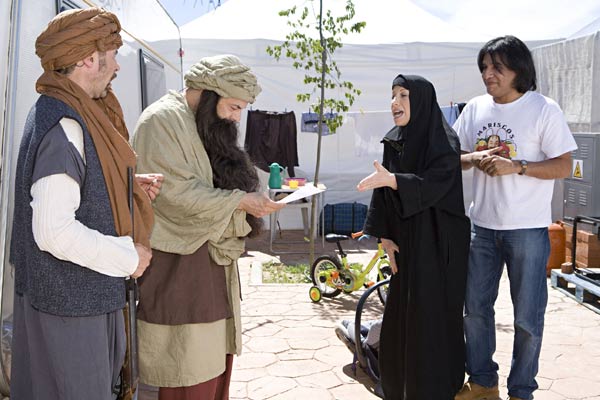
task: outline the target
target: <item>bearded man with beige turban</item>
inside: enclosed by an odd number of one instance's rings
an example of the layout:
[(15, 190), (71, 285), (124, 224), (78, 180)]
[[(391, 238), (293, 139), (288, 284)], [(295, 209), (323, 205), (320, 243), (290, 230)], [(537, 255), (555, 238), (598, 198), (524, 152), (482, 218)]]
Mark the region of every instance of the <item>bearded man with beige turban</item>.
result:
[(40, 58), (44, 71), (36, 83), (36, 90), (41, 94), (28, 115), (18, 158), (15, 185), (15, 204), (10, 258), (15, 268), (15, 290), (11, 382), (11, 400), (108, 400), (116, 397), (119, 373), (123, 364), (126, 345), (123, 311), (125, 304), (125, 277), (140, 277), (150, 263), (149, 237), (153, 221), (150, 199), (157, 195), (160, 182), (151, 184), (155, 177), (140, 177), (134, 188), (133, 208), (135, 231), (132, 226), (128, 204), (128, 167), (136, 167), (136, 156), (129, 144), (121, 108), (109, 85), (119, 69), (116, 59), (117, 49), (121, 46), (120, 25), (116, 15), (98, 8), (63, 12), (52, 20), (36, 40), (36, 53)]
[(144, 111), (137, 124), (133, 145), (139, 155), (139, 171), (162, 171), (166, 177), (161, 194), (154, 204), (156, 223), (151, 239), (154, 258), (147, 272), (140, 281), (140, 300), (138, 308), (138, 323), (140, 378), (143, 383), (159, 387), (159, 400), (185, 400), (228, 399), (233, 354), (241, 353), (240, 287), (237, 260), (244, 251), (246, 237), (258, 234), (262, 225), (262, 217), (283, 207), (257, 191), (259, 187), (257, 174), (247, 154), (238, 145), (238, 123), (247, 104), (253, 102), (261, 90), (253, 73), (235, 55), (205, 57), (185, 74), (185, 89), (183, 93), (170, 92)]

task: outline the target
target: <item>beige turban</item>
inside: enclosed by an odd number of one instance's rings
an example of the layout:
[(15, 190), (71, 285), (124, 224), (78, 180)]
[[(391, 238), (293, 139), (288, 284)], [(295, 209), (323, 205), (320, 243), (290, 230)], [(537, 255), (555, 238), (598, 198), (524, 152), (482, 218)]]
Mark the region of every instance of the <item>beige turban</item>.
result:
[(205, 89), (213, 91), (223, 97), (240, 99), (248, 102), (253, 103), (258, 95), (261, 91), (261, 87), (257, 83), (256, 76), (251, 72), (249, 67), (241, 63), (238, 57), (231, 55), (220, 55), (204, 58), (194, 65), (191, 68), (185, 75), (185, 86), (192, 89)]
[(119, 48), (122, 44), (120, 33), (121, 27), (118, 19), (115, 14), (99, 8), (89, 8), (81, 10), (70, 10), (61, 13), (51, 20), (46, 28), (39, 36), (36, 41), (36, 54), (40, 57), (42, 66), (45, 71), (54, 71), (74, 65), (80, 61), (98, 51), (102, 52)]

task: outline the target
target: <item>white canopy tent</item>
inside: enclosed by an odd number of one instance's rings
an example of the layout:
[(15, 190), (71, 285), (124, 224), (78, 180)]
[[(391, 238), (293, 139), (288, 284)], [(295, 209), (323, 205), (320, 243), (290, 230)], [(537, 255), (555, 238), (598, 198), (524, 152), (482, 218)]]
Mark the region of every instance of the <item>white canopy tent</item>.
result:
[[(355, 188), (357, 181), (372, 171), (372, 161), (381, 157), (381, 151), (357, 151), (357, 146), (370, 136), (372, 140), (379, 140), (393, 124), (389, 115), (389, 100), (391, 80), (399, 73), (421, 75), (432, 81), (436, 88), (440, 105), (448, 105), (452, 102), (465, 102), (484, 91), (476, 64), (476, 56), (482, 44), (493, 37), (508, 33), (519, 36), (518, 23), (525, 21), (531, 27), (532, 22), (527, 15), (520, 15), (490, 24), (481, 20), (474, 24), (464, 24), (448, 22), (426, 11), (409, 0), (384, 0), (375, 2), (367, 0), (355, 0), (356, 21), (366, 21), (367, 25), (362, 34), (346, 37), (344, 47), (333, 54), (342, 72), (342, 79), (351, 81), (364, 92), (357, 100), (338, 133), (323, 137), (320, 180), (328, 186), (326, 201), (330, 203), (356, 201), (369, 204), (370, 193), (358, 193)], [(312, 179), (316, 157), (317, 134), (300, 132), (300, 114), (308, 110), (308, 105), (296, 102), (296, 94), (306, 90), (302, 85), (303, 74), (293, 69), (289, 60), (274, 61), (265, 51), (268, 45), (279, 44), (290, 30), (284, 18), (277, 13), (294, 5), (316, 7), (318, 3), (303, 0), (229, 0), (219, 8), (183, 26), (181, 32), (185, 52), (184, 71), (204, 56), (227, 53), (235, 54), (254, 69), (263, 90), (252, 108), (275, 111), (294, 111), (298, 124), (298, 147), (300, 167)], [(527, 41), (530, 48), (557, 41), (540, 34), (541, 41)], [(330, 0), (325, 2), (325, 7), (344, 5), (344, 0)], [(465, 18), (465, 13), (457, 12), (454, 16), (457, 22)], [(557, 18), (565, 10), (564, 6), (555, 10)], [(547, 23), (548, 29), (556, 26), (544, 21), (537, 24)], [(245, 132), (244, 120), (241, 125), (242, 136)]]
[[(380, 1), (354, 0), (357, 21), (367, 21), (367, 28), (359, 34), (349, 34), (343, 42), (350, 44), (372, 44), (423, 42), (438, 42), (443, 36), (443, 41), (452, 42), (478, 41), (487, 39), (488, 35), (483, 34), (450, 24), (419, 7), (409, 0)], [(216, 38), (228, 40), (266, 39), (275, 40), (282, 40), (289, 31), (285, 17), (278, 16), (278, 12), (296, 6), (300, 8), (306, 6), (316, 15), (319, 7), (318, 1), (296, 0), (228, 0), (223, 5), (203, 16), (182, 26), (181, 33), (183, 38)], [(324, 0), (324, 10), (330, 9), (336, 16), (343, 12), (346, 0)]]
[[(424, 75), (435, 84), (441, 104), (448, 104), (452, 101), (465, 101), (481, 92), (482, 88), (475, 63), (475, 55), (486, 37), (457, 29), (417, 7), (407, 0), (389, 2), (392, 9), (375, 8), (366, 1), (356, 1), (357, 20), (367, 21), (367, 27), (362, 34), (349, 37), (346, 45), (333, 55), (342, 72), (342, 79), (352, 81), (363, 93), (357, 100), (345, 124), (337, 134), (323, 137), (320, 180), (328, 186), (326, 201), (331, 203), (353, 201), (369, 203), (370, 193), (358, 193), (355, 188), (356, 183), (372, 170), (372, 161), (381, 156), (381, 148), (375, 154), (363, 153), (358, 156), (355, 151), (356, 125), (381, 138), (393, 124), (389, 115), (389, 98), (391, 80), (399, 73)], [(275, 111), (294, 111), (298, 124), (298, 151), (300, 167), (312, 179), (316, 160), (317, 134), (300, 132), (300, 115), (308, 110), (308, 105), (296, 102), (296, 94), (306, 89), (302, 86), (303, 74), (293, 69), (288, 59), (277, 62), (265, 52), (267, 46), (281, 43), (289, 31), (285, 18), (278, 15), (279, 11), (301, 2), (288, 0), (229, 0), (220, 7), (181, 28), (185, 53), (184, 70), (204, 56), (225, 53), (235, 54), (254, 69), (263, 90), (252, 108)], [(394, 15), (403, 14), (407, 23), (398, 29), (394, 29)], [(369, 125), (357, 119), (367, 118)], [(241, 130), (245, 134), (245, 125), (242, 121)]]
[(533, 53), (538, 73), (539, 91), (557, 101), (561, 106), (573, 132), (600, 132), (600, 17), (568, 39), (534, 49)]
[(568, 37), (568, 39), (573, 39), (577, 38), (594, 34), (599, 31), (600, 31), (600, 15), (599, 17), (588, 24), (575, 33)]
[[(538, 75), (538, 90), (543, 94), (557, 101), (563, 110), (572, 132), (595, 133), (600, 134), (600, 17), (565, 40), (536, 48), (532, 51)], [(562, 181), (556, 182), (553, 200), (553, 219), (562, 219), (564, 192), (564, 185)]]

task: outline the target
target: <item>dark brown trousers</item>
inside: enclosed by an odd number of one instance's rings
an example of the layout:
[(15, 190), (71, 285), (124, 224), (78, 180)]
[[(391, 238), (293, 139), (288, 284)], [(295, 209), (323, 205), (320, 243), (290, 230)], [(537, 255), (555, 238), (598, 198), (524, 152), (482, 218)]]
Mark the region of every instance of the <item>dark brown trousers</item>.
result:
[(233, 359), (233, 355), (227, 353), (226, 358), (226, 370), (220, 375), (208, 381), (200, 383), (196, 385), (187, 387), (167, 388), (163, 387), (159, 388), (159, 400), (229, 400), (229, 389), (231, 378)]

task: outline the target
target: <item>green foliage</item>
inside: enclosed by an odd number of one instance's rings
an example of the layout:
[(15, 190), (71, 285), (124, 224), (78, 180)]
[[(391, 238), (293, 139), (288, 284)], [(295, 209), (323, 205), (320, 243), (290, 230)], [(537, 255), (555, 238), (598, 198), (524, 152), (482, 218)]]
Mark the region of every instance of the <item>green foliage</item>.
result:
[(309, 264), (286, 265), (278, 262), (266, 262), (262, 264), (262, 279), (263, 283), (286, 283), (290, 284), (307, 283), (311, 283)]
[[(293, 68), (305, 71), (303, 83), (310, 88), (307, 92), (297, 94), (297, 101), (310, 104), (312, 112), (319, 113), (319, 109), (321, 88), (332, 90), (338, 89), (339, 98), (327, 97), (323, 100), (323, 110), (337, 113), (337, 117), (325, 121), (330, 132), (334, 133), (342, 124), (341, 112), (347, 112), (361, 91), (348, 81), (341, 81), (341, 72), (332, 57), (333, 53), (343, 46), (342, 37), (350, 33), (359, 33), (366, 26), (366, 22), (352, 22), (355, 15), (353, 0), (347, 0), (344, 13), (340, 16), (333, 16), (331, 10), (327, 10), (323, 16), (322, 25), (323, 41), (310, 37), (309, 32), (319, 32), (319, 15), (314, 15), (306, 5), (300, 9), (296, 6), (279, 12), (280, 16), (288, 18), (288, 25), (292, 30), (281, 45), (267, 47), (266, 52), (278, 61), (282, 58), (291, 59)], [(323, 50), (327, 55), (324, 66), (326, 79), (322, 82), (323, 62)], [(318, 4), (317, 1), (310, 2)]]

